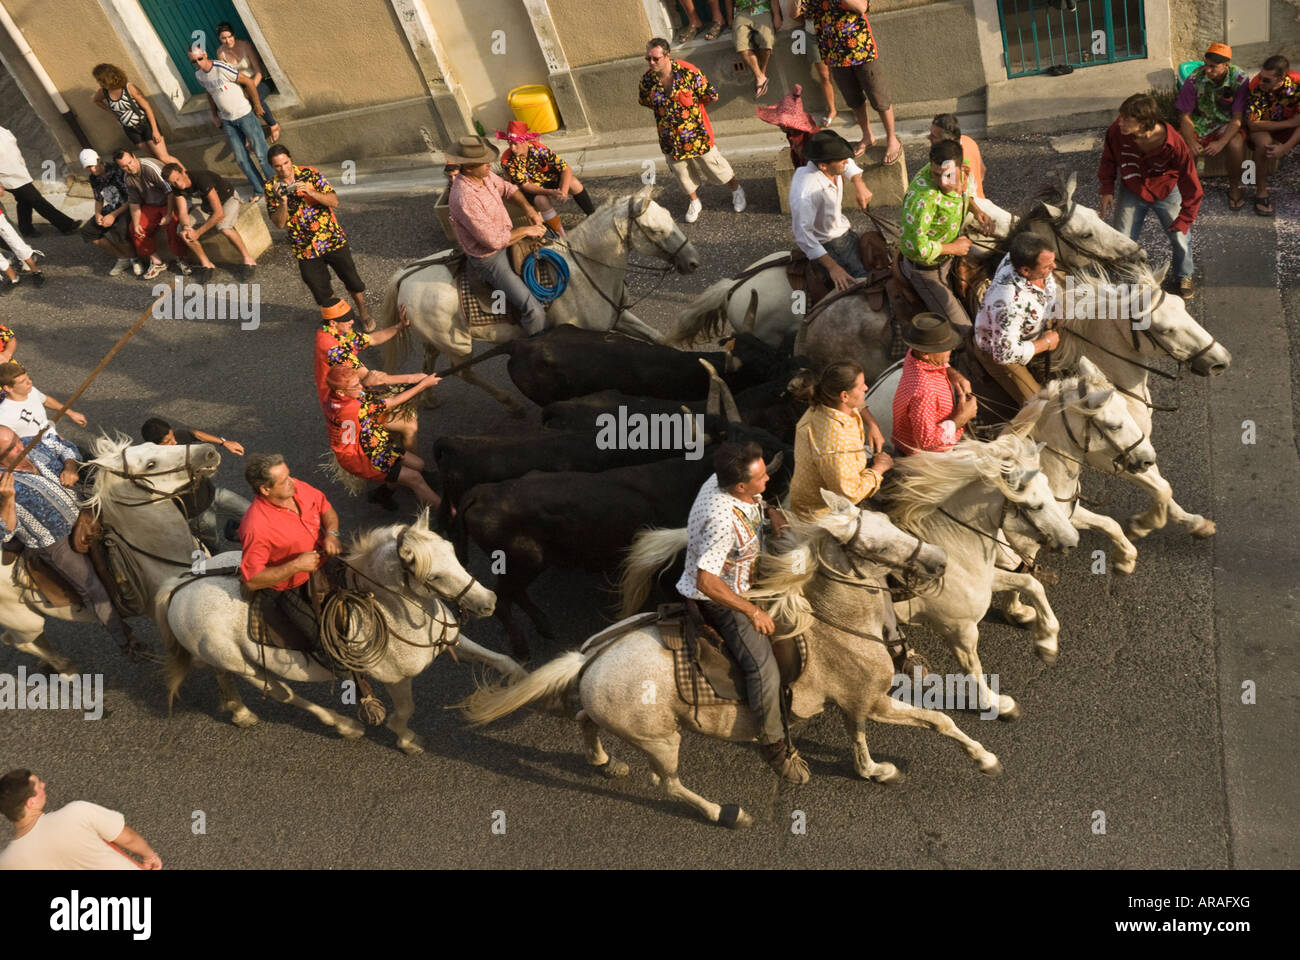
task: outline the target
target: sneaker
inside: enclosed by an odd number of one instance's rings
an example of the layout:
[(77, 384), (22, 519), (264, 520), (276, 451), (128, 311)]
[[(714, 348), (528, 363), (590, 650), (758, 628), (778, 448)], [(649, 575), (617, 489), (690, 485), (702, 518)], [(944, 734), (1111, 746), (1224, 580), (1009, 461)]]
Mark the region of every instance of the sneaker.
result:
[(173, 262), (176, 272), (182, 276), (189, 277), (193, 275), (194, 271), (188, 264), (183, 261), (178, 259)]
[(145, 281), (154, 279), (165, 272), (167, 268), (165, 264), (161, 262), (152, 263), (142, 276)]
[(144, 269), (143, 263), (137, 258), (131, 259), (131, 267), (134, 275), (138, 277), (142, 276)]
[(684, 217), (685, 223), (693, 223), (697, 221), (702, 211), (702, 202), (697, 198), (690, 201)]
[(733, 193), (732, 202), (733, 200), (733, 208), (737, 213), (741, 212), (745, 209), (747, 204), (743, 186), (738, 186)]
[(1194, 277), (1189, 276), (1184, 278), (1167, 278), (1162, 288), (1168, 293), (1175, 294), (1188, 301), (1194, 298), (1196, 290)]
[[(131, 267), (134, 261), (129, 258), (119, 258), (115, 263), (109, 272), (108, 276), (117, 276), (121, 274), (126, 270)], [(138, 267), (138, 263), (135, 265)]]

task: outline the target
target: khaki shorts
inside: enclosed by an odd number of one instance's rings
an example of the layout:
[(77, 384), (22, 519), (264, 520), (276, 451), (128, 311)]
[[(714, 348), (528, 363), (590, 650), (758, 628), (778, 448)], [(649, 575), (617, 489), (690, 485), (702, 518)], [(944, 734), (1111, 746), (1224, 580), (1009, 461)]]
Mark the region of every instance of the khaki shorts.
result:
[(757, 21), (752, 17), (737, 13), (733, 20), (733, 31), (735, 42), (736, 52), (746, 52), (752, 49), (763, 50), (770, 50), (774, 48), (775, 34), (770, 13), (762, 16)]
[(714, 184), (723, 185), (730, 183), (736, 176), (728, 162), (714, 146), (702, 156), (680, 160), (666, 158), (669, 168), (677, 179), (688, 196), (696, 191), (702, 181), (706, 181)]
[[(224, 203), (216, 229), (221, 230), (231, 230), (236, 229), (242, 203), (234, 192)], [(196, 204), (193, 209), (195, 228), (201, 227), (209, 219), (205, 211)]]

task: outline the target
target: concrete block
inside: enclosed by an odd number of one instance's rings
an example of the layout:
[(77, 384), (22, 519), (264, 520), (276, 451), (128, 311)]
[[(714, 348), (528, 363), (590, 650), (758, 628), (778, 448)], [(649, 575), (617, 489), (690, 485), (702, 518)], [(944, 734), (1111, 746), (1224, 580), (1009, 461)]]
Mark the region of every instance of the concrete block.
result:
[[(886, 146), (881, 142), (867, 150), (865, 154), (855, 160), (863, 170), (863, 181), (872, 194), (871, 206), (876, 207), (901, 207), (908, 185), (906, 158), (902, 155), (897, 163), (887, 166), (882, 165)], [(790, 213), (788, 199), (789, 189), (794, 171), (788, 147), (782, 147), (773, 158), (774, 174), (781, 212)], [(846, 187), (841, 207), (846, 211), (857, 209), (853, 191)]]
[[(1202, 158), (1204, 162), (1203, 169), (1199, 170), (1199, 175), (1202, 180), (1227, 176), (1227, 158), (1225, 152), (1221, 151), (1217, 155)], [(1277, 160), (1272, 158), (1266, 158), (1262, 165), (1262, 172), (1266, 174), (1272, 174), (1277, 169)], [(1247, 160), (1252, 158), (1249, 150), (1246, 155)]]
[[(264, 203), (254, 204), (244, 203), (241, 207), (236, 228), (251, 256), (257, 259), (271, 246), (272, 239), (267, 221), (263, 211)], [(204, 235), (201, 242), (208, 255), (214, 262), (230, 264), (243, 264), (243, 257), (228, 239), (214, 227), (209, 233)]]

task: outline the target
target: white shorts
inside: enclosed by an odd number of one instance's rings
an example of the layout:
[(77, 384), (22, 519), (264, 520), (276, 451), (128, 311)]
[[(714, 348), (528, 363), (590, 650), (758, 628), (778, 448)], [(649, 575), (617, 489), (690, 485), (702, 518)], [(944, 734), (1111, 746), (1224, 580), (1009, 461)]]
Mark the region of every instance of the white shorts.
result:
[(703, 181), (721, 185), (729, 184), (736, 176), (728, 162), (714, 145), (702, 156), (680, 160), (675, 160), (666, 157), (669, 168), (688, 195), (694, 193)]

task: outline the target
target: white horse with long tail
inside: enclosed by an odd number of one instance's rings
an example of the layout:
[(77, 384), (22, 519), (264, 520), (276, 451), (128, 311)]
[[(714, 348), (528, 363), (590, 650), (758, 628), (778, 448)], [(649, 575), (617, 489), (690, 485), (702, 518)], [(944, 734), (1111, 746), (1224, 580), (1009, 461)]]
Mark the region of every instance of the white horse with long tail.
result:
[[(495, 593), (477, 582), (460, 564), (450, 543), (428, 530), (427, 510), (412, 523), (375, 528), (356, 537), (345, 557), (351, 587), (372, 594), (373, 615), (384, 623), (387, 641), (364, 673), (385, 685), (395, 704), (385, 723), (397, 736), (397, 747), (409, 755), (423, 752), (423, 740), (408, 727), (415, 708), (409, 682), (445, 650), (453, 649), (466, 659), (484, 664), (507, 676), (523, 675), (522, 668), (510, 658), (482, 647), (460, 634), (463, 619), (491, 616), (495, 605)], [(197, 578), (177, 577), (164, 584), (157, 595), (155, 616), (168, 656), (167, 672), (170, 704), (195, 658), (214, 668), (225, 708), (236, 726), (249, 727), (259, 719), (244, 705), (234, 681), (238, 676), (257, 684), (277, 700), (305, 710), (350, 740), (362, 737), (364, 725), (300, 696), (284, 682), (331, 682), (335, 674), (305, 653), (257, 644), (247, 633), (248, 605), (241, 597), (237, 569), (241, 553), (232, 551), (215, 556), (207, 565), (213, 574)]]
[[(211, 476), (220, 464), (220, 456), (211, 444), (178, 445), (132, 444), (128, 437), (97, 438), (93, 446), (95, 471), (87, 507), (95, 512), (106, 533), (129, 555), (132, 584), (144, 601), (145, 613), (152, 616), (152, 601), (161, 583), (188, 568), (203, 554), (174, 498), (192, 487), (199, 476)], [(76, 672), (71, 660), (51, 649), (44, 631), (46, 618), (94, 623), (94, 614), (80, 605), (51, 607), (35, 590), (15, 583), (16, 564), (0, 570), (0, 624), (3, 642), (35, 657), (66, 676)]]
[[(995, 756), (963, 732), (945, 713), (916, 707), (888, 696), (894, 674), (892, 659), (880, 638), (884, 597), (874, 588), (882, 566), (930, 579), (944, 575), (943, 552), (897, 529), (881, 514), (857, 508), (835, 493), (822, 492), (833, 512), (811, 524), (796, 523), (782, 539), (785, 552), (761, 556), (750, 598), (768, 607), (782, 636), (805, 635), (810, 659), (791, 688), (793, 718), (815, 717), (830, 703), (839, 707), (853, 746), (854, 769), (862, 777), (885, 783), (903, 778), (895, 765), (871, 760), (865, 733), (866, 720), (930, 728), (958, 742), (983, 774), (996, 777), (1003, 769)], [(677, 771), (682, 729), (737, 743), (753, 742), (759, 730), (753, 711), (740, 703), (693, 708), (677, 694), (672, 653), (663, 646), (657, 626), (632, 621), (595, 634), (579, 651), (567, 653), (509, 686), (480, 688), (461, 705), (467, 717), (476, 724), (487, 723), (533, 703), (580, 722), (588, 762), (610, 776), (626, 775), (627, 765), (608, 756), (600, 740), (601, 731), (617, 735), (649, 757), (653, 783), (701, 812), (709, 821), (731, 827), (749, 826), (753, 819), (736, 804), (717, 805), (683, 786)], [(653, 530), (639, 535), (632, 548), (623, 586), (625, 598), (645, 597), (648, 579), (685, 546), (685, 530)], [(642, 693), (651, 683), (660, 693), (648, 704)]]
[[(632, 251), (656, 258), (666, 264), (659, 272), (691, 273), (699, 267), (699, 255), (665, 208), (653, 201), (649, 184), (637, 192), (607, 202), (550, 247), (564, 258), (569, 267), (569, 287), (547, 308), (547, 328), (567, 324), (597, 331), (615, 330), (655, 342), (663, 341), (660, 334), (631, 313), (626, 281)], [(410, 327), (425, 343), (425, 370), (431, 372), (439, 354), (445, 354), (456, 364), (472, 355), (474, 339), (501, 343), (524, 336), (521, 326), (507, 322), (471, 326), (461, 311), (459, 294), (454, 277), (444, 264), (431, 262), (445, 258), (445, 251), (398, 271), (391, 279), (379, 322), (381, 327), (392, 327), (404, 315), (410, 322)], [(524, 406), (512, 395), (491, 385), (467, 367), (457, 375), (486, 391), (518, 417), (523, 415)], [(386, 364), (393, 367), (411, 344), (406, 330), (390, 343)]]

